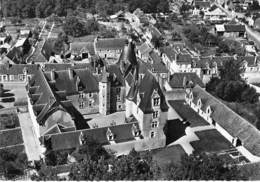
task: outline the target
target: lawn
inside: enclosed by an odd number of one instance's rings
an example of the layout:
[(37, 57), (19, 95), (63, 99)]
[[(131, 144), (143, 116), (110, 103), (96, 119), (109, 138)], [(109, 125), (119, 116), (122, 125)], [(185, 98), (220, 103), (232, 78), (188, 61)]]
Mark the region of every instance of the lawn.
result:
[(180, 164), (181, 161), (181, 157), (186, 154), (182, 147), (179, 145), (172, 145), (174, 146), (164, 147), (166, 148), (157, 149), (152, 151), (153, 158), (158, 164), (161, 168), (163, 168), (167, 166), (170, 162), (174, 162), (176, 164)]
[(227, 150), (233, 148), (232, 144), (220, 134), (217, 130), (213, 129), (212, 130), (208, 130), (196, 132), (195, 134), (198, 136), (200, 140), (191, 142), (192, 147), (194, 148), (196, 152), (218, 152)]
[(23, 139), (21, 129), (19, 128), (15, 128), (17, 129), (12, 129), (8, 130), (0, 131), (0, 148), (3, 147), (5, 147), (13, 145), (21, 144), (23, 143)]
[(20, 126), (19, 121), (19, 120), (18, 116), (14, 113), (3, 113), (5, 114), (0, 114), (0, 130), (8, 129), (13, 128), (19, 127)]

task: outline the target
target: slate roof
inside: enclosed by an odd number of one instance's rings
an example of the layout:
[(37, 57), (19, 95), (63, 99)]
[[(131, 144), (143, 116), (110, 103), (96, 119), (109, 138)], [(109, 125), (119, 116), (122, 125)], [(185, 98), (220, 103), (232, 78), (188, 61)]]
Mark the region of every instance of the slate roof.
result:
[[(140, 73), (142, 69), (149, 69), (151, 72), (156, 73), (168, 73), (168, 70), (162, 61), (161, 57), (156, 53), (153, 50), (149, 55), (150, 61), (146, 62), (139, 60), (139, 62), (143, 62), (139, 64), (140, 66), (140, 71), (139, 69)], [(142, 65), (145, 65), (146, 67), (147, 68), (142, 68)], [(144, 70), (143, 72), (145, 72)]]
[(208, 93), (203, 89), (197, 85), (193, 88), (192, 92), (194, 93), (194, 98), (200, 98), (202, 101), (202, 105), (205, 104), (211, 107), (212, 111), (212, 116), (211, 114), (212, 119), (226, 130), (230, 135), (234, 137), (238, 137), (242, 142), (243, 146), (247, 149), (253, 154), (257, 156), (260, 156), (260, 131), (254, 126), (246, 120), (237, 114), (220, 101)]
[(94, 42), (96, 49), (98, 50), (102, 49), (100, 50), (123, 50), (123, 49), (125, 45), (128, 41), (127, 39), (121, 38), (112, 38), (102, 39), (98, 38), (96, 42)]
[(114, 135), (114, 139), (115, 143), (119, 143), (127, 141), (135, 140), (135, 139), (132, 133), (132, 128), (133, 124), (139, 124), (136, 122), (132, 123), (129, 123), (125, 124), (106, 127), (91, 129), (79, 130), (71, 132), (68, 132), (60, 134), (55, 134), (47, 136), (45, 136), (45, 139), (47, 139), (51, 141), (51, 146), (53, 150), (59, 150), (70, 149), (75, 148), (80, 146), (79, 139), (81, 132), (82, 132), (85, 137), (90, 138), (101, 144), (106, 145), (110, 144), (109, 143), (108, 139), (106, 134), (108, 129), (109, 128)]
[(193, 84), (194, 85), (198, 84), (199, 85), (204, 88), (205, 86), (201, 79), (198, 77), (196, 73), (174, 73), (174, 74), (170, 76), (170, 78), (169, 85), (173, 88), (183, 88), (184, 86), (184, 80), (186, 85), (190, 80)]
[[(77, 81), (79, 81), (81, 86), (83, 86), (82, 90), (79, 90), (87, 93), (94, 92), (98, 92), (98, 82), (97, 80), (89, 70), (85, 69), (72, 69), (70, 68), (66, 70), (57, 71), (45, 72), (45, 75), (48, 81), (51, 81), (51, 73), (54, 73), (55, 77), (55, 82), (53, 82), (53, 88), (58, 91), (66, 91), (67, 96), (68, 95), (73, 95), (78, 94), (77, 87)], [(71, 71), (71, 76), (73, 77), (70, 77), (70, 73)]]
[(184, 121), (188, 121), (191, 124), (190, 127), (194, 127), (201, 126), (209, 125), (209, 123), (204, 119), (189, 106), (188, 105), (184, 100), (170, 100), (168, 103), (178, 114)]
[(157, 82), (155, 77), (148, 71), (147, 71), (144, 76), (141, 80), (137, 82), (138, 81), (133, 82), (130, 89), (128, 94), (127, 95), (127, 99), (132, 101), (136, 103), (137, 105), (137, 94), (140, 94), (141, 92), (140, 99), (139, 108), (146, 114), (151, 113), (153, 112), (152, 105), (152, 93), (153, 95), (154, 91), (157, 91), (160, 97), (160, 107), (163, 112), (164, 112), (168, 111), (168, 107), (166, 103), (165, 97), (160, 87), (158, 82)]

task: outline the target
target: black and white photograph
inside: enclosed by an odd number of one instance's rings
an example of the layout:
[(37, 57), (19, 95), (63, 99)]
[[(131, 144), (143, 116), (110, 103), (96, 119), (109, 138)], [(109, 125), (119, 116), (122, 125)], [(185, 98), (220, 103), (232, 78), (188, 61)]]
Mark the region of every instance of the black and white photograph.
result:
[(260, 180), (260, 0), (0, 0), (0, 181), (162, 181), (216, 181), (245, 181)]

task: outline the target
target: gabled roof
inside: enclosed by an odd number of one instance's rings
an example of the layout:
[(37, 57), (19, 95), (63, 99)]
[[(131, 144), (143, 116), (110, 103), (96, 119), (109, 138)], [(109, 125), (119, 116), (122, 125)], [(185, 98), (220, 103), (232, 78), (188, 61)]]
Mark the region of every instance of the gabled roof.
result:
[(169, 47), (165, 47), (161, 48), (161, 52), (165, 54), (171, 61), (175, 60), (176, 56), (177, 53), (175, 51), (172, 47), (168, 46)]
[(149, 54), (152, 50), (152, 49), (148, 44), (144, 42), (141, 46), (137, 47), (137, 48), (143, 56), (144, 53), (145, 54)]
[(94, 46), (93, 42), (72, 42), (70, 45), (70, 50), (74, 53), (79, 54), (83, 52), (83, 51), (86, 52), (86, 51), (90, 53), (91, 55), (95, 55)]
[(97, 92), (98, 90), (98, 82), (97, 80), (89, 70), (85, 69), (75, 69), (68, 68), (70, 69), (59, 71), (57, 71), (45, 72), (45, 75), (48, 81), (51, 81), (51, 75), (53, 72), (55, 79), (53, 83), (53, 88), (58, 91), (66, 91), (67, 96), (68, 95), (73, 95), (78, 94), (77, 82), (79, 81), (81, 86), (83, 86), (82, 90), (79, 91), (83, 91), (86, 93), (93, 92)]
[(206, 1), (196, 0), (194, 1), (194, 5), (195, 7), (204, 8), (209, 8), (211, 4), (211, 2), (210, 1)]
[(245, 26), (246, 25), (239, 25), (241, 24), (236, 25), (232, 24), (226, 24), (224, 26), (225, 28), (225, 32), (245, 32), (246, 31)]
[(196, 73), (174, 73), (174, 74), (170, 76), (170, 78), (169, 85), (173, 88), (184, 88), (184, 84), (186, 84), (186, 85), (190, 82), (194, 83), (191, 85), (195, 85), (197, 84), (204, 88), (205, 86), (202, 81), (197, 75)]
[(140, 73), (142, 68), (142, 64), (143, 64), (147, 67), (143, 69), (149, 69), (151, 72), (156, 73), (168, 73), (168, 70), (162, 61), (161, 57), (155, 52), (153, 50), (149, 55), (149, 57), (150, 61), (146, 62), (144, 62), (140, 60), (139, 63), (140, 61), (143, 63), (140, 63)]
[(24, 74), (24, 70), (27, 69), (27, 73), (29, 74), (33, 74), (37, 71), (38, 67), (38, 65), (30, 64), (25, 65), (23, 64), (10, 64), (6, 63), (8, 64), (0, 64), (0, 74), (2, 75), (6, 74), (7, 75), (13, 75)]
[(135, 139), (132, 133), (132, 128), (133, 124), (139, 124), (135, 122), (136, 123), (129, 123), (125, 124), (99, 128), (91, 129), (79, 130), (71, 132), (66, 132), (61, 134), (57, 134), (46, 136), (45, 137), (45, 138), (50, 140), (51, 142), (51, 146), (53, 150), (59, 150), (70, 149), (75, 148), (80, 146), (80, 138), (81, 132), (86, 138), (90, 138), (101, 144), (106, 145), (110, 144), (109, 143), (108, 139), (106, 134), (108, 129), (109, 128), (114, 135), (114, 139), (115, 143), (119, 143), (127, 141), (135, 140)]
[(158, 82), (157, 82), (155, 77), (148, 71), (147, 71), (144, 76), (143, 79), (140, 80), (139, 83), (136, 81), (132, 84), (128, 94), (127, 95), (127, 99), (132, 101), (136, 103), (137, 105), (137, 94), (142, 93), (142, 96), (140, 96), (141, 102), (140, 100), (139, 108), (146, 114), (151, 113), (153, 112), (152, 105), (152, 93), (153, 95), (154, 91), (157, 91), (160, 97), (160, 107), (163, 112), (164, 112), (168, 111), (168, 107), (166, 103), (165, 97), (160, 87)]
[(149, 30), (151, 33), (153, 37), (160, 38), (162, 35), (160, 31), (155, 27), (153, 26), (151, 26), (150, 25)]
[(199, 86), (198, 85), (193, 88), (192, 92), (193, 92), (195, 96), (194, 97), (200, 98), (202, 101), (202, 105), (205, 104), (211, 107), (212, 111), (211, 118), (227, 131), (230, 135), (234, 137), (238, 137), (242, 142), (243, 146), (250, 151), (253, 155), (260, 156), (260, 131), (254, 126), (246, 120), (237, 114), (224, 104), (216, 98), (214, 97)]
[(97, 50), (104, 50), (102, 49), (109, 50), (123, 50), (123, 49), (125, 45), (128, 41), (127, 39), (121, 38), (112, 38), (102, 39), (98, 38), (94, 43)]

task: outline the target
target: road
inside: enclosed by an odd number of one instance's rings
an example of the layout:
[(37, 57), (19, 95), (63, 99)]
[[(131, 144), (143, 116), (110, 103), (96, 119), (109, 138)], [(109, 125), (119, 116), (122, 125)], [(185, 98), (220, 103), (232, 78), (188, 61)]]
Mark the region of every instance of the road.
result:
[(29, 113), (18, 113), (19, 120), (20, 122), (25, 149), (28, 159), (28, 161), (40, 160), (40, 156), (42, 152), (42, 147), (40, 146), (40, 142), (38, 138), (36, 136), (34, 130), (33, 124), (31, 119)]
[(216, 3), (214, 4), (216, 5), (224, 12), (230, 17), (231, 17), (235, 18), (235, 20), (241, 24), (245, 25), (246, 29), (246, 32), (249, 39), (255, 42), (255, 43), (259, 50), (260, 48), (260, 34), (259, 32), (255, 31), (247, 25), (236, 18), (238, 15), (240, 17), (245, 17), (244, 15), (240, 13), (234, 12), (233, 13), (224, 8), (220, 5)]

